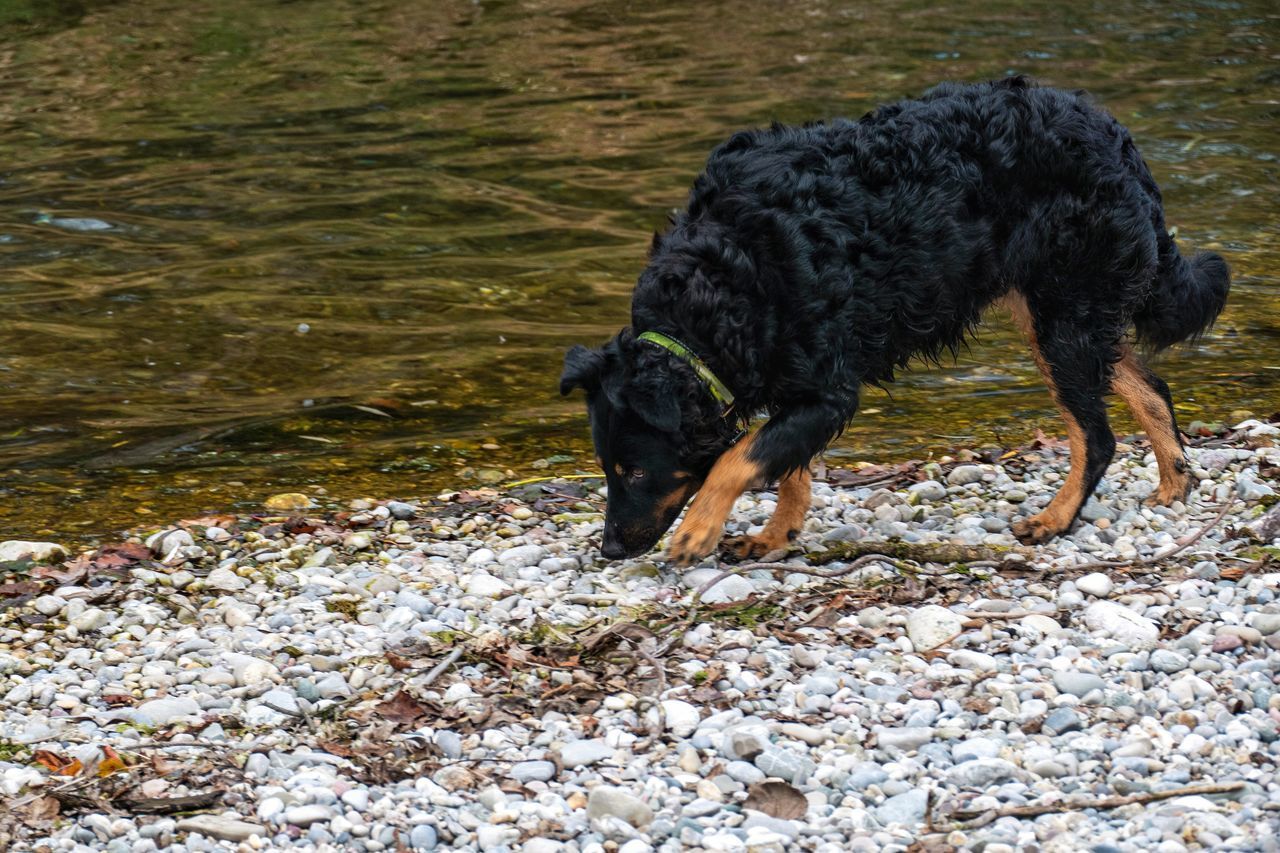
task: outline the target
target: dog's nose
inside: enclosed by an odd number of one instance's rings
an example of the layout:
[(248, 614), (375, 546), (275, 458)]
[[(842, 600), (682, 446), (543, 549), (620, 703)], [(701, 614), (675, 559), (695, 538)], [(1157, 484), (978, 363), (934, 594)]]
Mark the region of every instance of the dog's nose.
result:
[(606, 526), (603, 536), (601, 548), (601, 553), (605, 558), (613, 560), (621, 559), (627, 556), (627, 551), (616, 532), (613, 528)]

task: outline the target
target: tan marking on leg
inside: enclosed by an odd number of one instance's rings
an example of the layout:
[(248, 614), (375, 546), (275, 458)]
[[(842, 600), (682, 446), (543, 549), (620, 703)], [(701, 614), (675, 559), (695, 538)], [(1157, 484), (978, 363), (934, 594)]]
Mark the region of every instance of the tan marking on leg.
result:
[(661, 518), (663, 515), (674, 507), (681, 506), (688, 498), (692, 490), (693, 484), (684, 484), (679, 486), (663, 498), (656, 504), (654, 512), (655, 518)]
[(1183, 448), (1174, 428), (1168, 406), (1163, 398), (1144, 378), (1144, 372), (1136, 354), (1126, 346), (1116, 367), (1111, 389), (1127, 403), (1140, 427), (1146, 432), (1157, 460), (1160, 476), (1159, 487), (1149, 500), (1167, 506), (1176, 501), (1185, 499), (1191, 484)]
[(736, 550), (740, 557), (760, 556), (787, 547), (801, 529), (812, 498), (811, 486), (812, 476), (807, 467), (787, 474), (779, 483), (777, 506), (773, 515), (760, 534), (745, 537)]
[(746, 457), (754, 438), (753, 434), (744, 438), (718, 459), (682, 522), (669, 547), (668, 558), (680, 565), (689, 565), (712, 552), (723, 533), (724, 524), (736, 500), (745, 490), (763, 475), (760, 466)]
[(1040, 544), (1067, 530), (1087, 496), (1083, 494), (1086, 468), (1087, 443), (1084, 432), (1075, 417), (1061, 404), (1051, 370), (1039, 348), (1029, 308), (1021, 294), (1010, 293), (1001, 302), (1009, 310), (1014, 322), (1027, 340), (1036, 364), (1066, 424), (1069, 448), (1070, 468), (1066, 481), (1047, 507), (1038, 515), (1013, 523), (1012, 529), (1016, 537), (1029, 544)]

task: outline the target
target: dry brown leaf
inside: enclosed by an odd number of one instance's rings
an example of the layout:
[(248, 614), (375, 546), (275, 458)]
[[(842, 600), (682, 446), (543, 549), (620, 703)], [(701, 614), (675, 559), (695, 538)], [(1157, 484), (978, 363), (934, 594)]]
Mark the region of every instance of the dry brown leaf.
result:
[(427, 714), (427, 708), (403, 689), (390, 699), (375, 706), (374, 712), (385, 719), (407, 727)]
[(31, 824), (38, 824), (50, 821), (57, 817), (60, 811), (60, 802), (53, 796), (45, 795), (34, 800), (27, 806), (27, 821)]
[(32, 581), (20, 581), (15, 583), (10, 583), (0, 584), (0, 596), (7, 597), (11, 597), (34, 594), (38, 592), (42, 589), (42, 584)]
[(779, 781), (767, 781), (750, 786), (744, 808), (757, 810), (777, 819), (798, 820), (804, 817), (808, 808), (808, 802), (800, 791), (788, 783)]

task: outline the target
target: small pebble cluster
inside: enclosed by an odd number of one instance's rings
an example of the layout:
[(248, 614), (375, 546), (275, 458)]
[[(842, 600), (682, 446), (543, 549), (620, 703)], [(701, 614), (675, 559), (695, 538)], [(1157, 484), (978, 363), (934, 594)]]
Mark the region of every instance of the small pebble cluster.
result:
[[(293, 512), (174, 526), (133, 545), (148, 554), (65, 584), (53, 578), (31, 594), (0, 601), (0, 827), (11, 849), (53, 851), (353, 850), (614, 851), (904, 851), (919, 843), (986, 850), (1280, 850), (1280, 546), (1264, 516), (1275, 494), (1268, 478), (1280, 463), (1274, 424), (1242, 423), (1228, 445), (1189, 450), (1196, 485), (1185, 506), (1144, 506), (1158, 478), (1152, 455), (1124, 445), (1074, 531), (1027, 555), (1010, 534), (1010, 522), (1044, 507), (1061, 481), (1065, 458), (1047, 449), (989, 463), (976, 456), (921, 466), (912, 483), (849, 488), (820, 483), (796, 550), (769, 557), (776, 565), (725, 577), (695, 596), (727, 566), (713, 560), (682, 573), (652, 557), (609, 564), (598, 557), (602, 495), (564, 480), (518, 492), (467, 492), (414, 503), (361, 501), (324, 520), (311, 519), (302, 496), (277, 496)], [(999, 568), (873, 560), (838, 578), (814, 576), (815, 555), (878, 540), (914, 547), (957, 543), (1008, 555)], [(728, 533), (757, 532), (775, 506), (774, 494), (756, 491), (739, 499)], [(137, 813), (126, 804), (214, 793), (216, 803), (175, 813)], [(52, 566), (61, 550), (51, 543), (3, 542), (0, 562), (28, 554)], [(1196, 542), (1168, 560), (1152, 561), (1210, 526)], [(1119, 567), (1074, 568), (1098, 560), (1129, 562)], [(74, 775), (49, 770), (74, 761)], [(1006, 813), (1042, 805), (1044, 814)]]

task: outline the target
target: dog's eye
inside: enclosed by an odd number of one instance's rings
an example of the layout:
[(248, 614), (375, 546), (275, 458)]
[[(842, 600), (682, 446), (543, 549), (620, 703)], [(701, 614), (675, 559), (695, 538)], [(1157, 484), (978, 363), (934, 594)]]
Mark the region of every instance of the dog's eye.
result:
[(632, 468), (628, 473), (629, 477), (634, 480), (642, 479), (645, 475), (645, 470), (638, 468)]

